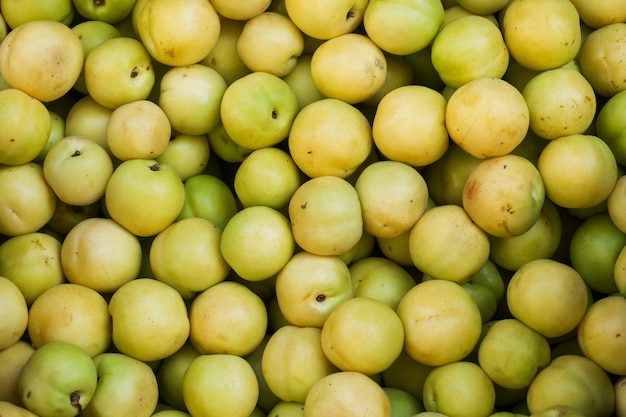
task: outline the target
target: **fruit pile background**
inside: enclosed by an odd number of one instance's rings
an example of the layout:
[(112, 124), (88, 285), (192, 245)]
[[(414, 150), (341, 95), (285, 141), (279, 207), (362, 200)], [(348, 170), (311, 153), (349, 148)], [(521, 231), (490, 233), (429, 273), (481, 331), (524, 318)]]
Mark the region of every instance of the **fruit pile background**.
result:
[(401, 417), (626, 416), (626, 0), (0, 0), (0, 416), (275, 417)]

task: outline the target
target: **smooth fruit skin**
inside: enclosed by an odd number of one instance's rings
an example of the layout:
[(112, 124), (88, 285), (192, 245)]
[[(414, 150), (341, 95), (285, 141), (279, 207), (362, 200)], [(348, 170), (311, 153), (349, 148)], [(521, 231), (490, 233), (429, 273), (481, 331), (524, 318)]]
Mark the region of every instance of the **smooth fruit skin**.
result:
[(220, 22), (218, 14), (210, 2), (199, 0), (186, 1), (183, 6), (176, 0), (137, 0), (132, 12), (132, 21), (133, 27), (147, 50), (154, 59), (168, 66), (182, 66), (195, 64), (207, 56), (217, 41), (220, 30)]
[[(391, 54), (404, 56), (415, 53), (427, 47), (436, 36), (444, 19), (444, 8), (442, 2), (435, 0), (424, 1), (404, 0), (386, 1), (374, 0), (368, 2), (363, 17), (363, 24), (367, 34), (381, 49)], [(393, 26), (389, 25), (390, 20), (394, 22)]]
[(62, 97), (69, 92), (81, 74), (84, 62), (84, 54), (82, 45), (78, 37), (67, 25), (53, 20), (33, 20), (14, 28), (5, 38), (0, 45), (0, 72), (11, 87), (16, 88), (43, 102), (52, 102)]
[(505, 41), (513, 59), (529, 69), (539, 71), (556, 68), (566, 64), (574, 58), (578, 52), (581, 44), (581, 38), (580, 19), (577, 11), (573, 4), (566, 0), (531, 0), (515, 0), (506, 6), (502, 20), (502, 29)]
[[(508, 283), (506, 296), (509, 309), (514, 317), (544, 336), (550, 338), (562, 336), (575, 329), (582, 319), (588, 306), (588, 291), (584, 281), (578, 272), (570, 266), (550, 259), (538, 259), (529, 262), (516, 271)], [(562, 294), (566, 287), (569, 295), (566, 301), (555, 303), (554, 299)], [(545, 276), (551, 276), (551, 280), (546, 280)]]
[(439, 412), (445, 415), (464, 417), (486, 417), (490, 415), (495, 405), (495, 389), (493, 383), (482, 369), (475, 362), (459, 361), (438, 367), (431, 371), (425, 380), (423, 393), (425, 410), (432, 412)]
[(373, 380), (363, 374), (358, 372), (343, 371), (334, 373), (320, 379), (311, 389), (304, 403), (304, 417), (354, 417), (366, 415), (372, 417), (391, 417), (391, 403), (383, 388)]
[(412, 358), (426, 365), (433, 366), (439, 366), (458, 361), (467, 356), (474, 348), (478, 342), (482, 331), (482, 319), (479, 309), (470, 295), (457, 283), (445, 280), (432, 280), (420, 283), (407, 292), (398, 306), (397, 313), (403, 323), (405, 331), (405, 349)]
[(0, 402), (6, 401), (16, 405), (23, 406), (16, 389), (18, 380), (23, 367), (35, 350), (31, 344), (23, 340), (19, 340), (12, 345), (5, 348), (0, 352)]
[(275, 331), (269, 338), (262, 354), (261, 367), (267, 385), (276, 396), (283, 401), (293, 401), (303, 403), (312, 386), (321, 378), (339, 370), (325, 355), (321, 343), (321, 329), (316, 327), (302, 327), (290, 325), (286, 325)]
[(140, 159), (130, 159), (117, 166), (110, 178), (106, 188), (104, 197), (107, 211), (112, 218), (137, 236), (147, 237), (156, 235), (174, 222), (181, 212), (185, 199), (185, 192), (183, 182), (175, 171), (167, 165), (162, 165), (154, 160)]
[(258, 400), (259, 390), (257, 378), (250, 364), (244, 359), (238, 356), (226, 354), (213, 354), (211, 355), (202, 355), (193, 360), (189, 366), (183, 379), (183, 394), (186, 405), (192, 417), (214, 417), (223, 416), (227, 414), (233, 417), (248, 417), (254, 409)]
[(612, 415), (615, 407), (615, 395), (612, 382), (607, 373), (594, 362), (586, 357), (577, 355), (564, 355), (556, 358), (534, 378), (528, 389), (527, 396), (528, 408), (531, 414), (556, 405), (564, 405), (574, 408), (586, 416), (593, 417), (608, 417)]
[(111, 345), (111, 318), (109, 314), (107, 302), (101, 294), (91, 288), (69, 283), (64, 283), (50, 288), (36, 299), (31, 306), (29, 311), (28, 334), (33, 345), (38, 348), (52, 341), (64, 341), (72, 343), (82, 349), (92, 357), (105, 352)]
[(7, 165), (20, 165), (32, 161), (44, 148), (51, 132), (52, 124), (50, 114), (42, 102), (17, 89), (10, 88), (0, 91), (0, 118), (3, 128), (0, 134), (0, 164)]
[(87, 406), (95, 392), (98, 378), (95, 364), (90, 356), (82, 349), (68, 342), (50, 342), (35, 351), (23, 367), (18, 381), (17, 390), (24, 405), (30, 410), (42, 417), (73, 417)]
[(457, 88), (472, 80), (483, 77), (489, 77), (500, 78), (504, 75), (509, 64), (509, 53), (499, 28), (486, 18), (481, 16), (469, 15), (449, 22), (442, 27), (432, 43), (432, 62), (438, 73), (447, 86)]
[(0, 276), (0, 314), (3, 318), (0, 328), (0, 350), (8, 348), (20, 340), (26, 329), (28, 321), (28, 307), (25, 299), (18, 286), (9, 279)]
[(478, 351), (479, 365), (493, 381), (504, 388), (517, 389), (527, 387), (535, 376), (537, 371), (548, 365), (551, 359), (551, 353), (550, 346), (546, 338), (515, 319), (503, 319), (496, 322), (491, 326), (480, 343)]
[(625, 317), (626, 307), (626, 299), (618, 294), (599, 299), (590, 306), (585, 316), (578, 327), (577, 334), (578, 341), (585, 356), (591, 359), (607, 372), (615, 375), (626, 376), (626, 361), (621, 353), (626, 348), (626, 344), (621, 336), (626, 330), (626, 321)]
[(113, 343), (120, 352), (139, 360), (146, 361), (155, 361), (163, 359), (171, 355), (183, 346), (189, 335), (190, 325), (185, 302), (177, 291), (168, 285), (150, 278), (138, 278), (125, 284), (114, 293), (109, 302), (109, 311), (112, 317), (113, 327)]
[(138, 417), (150, 417), (156, 408), (159, 397), (159, 391), (156, 377), (150, 366), (143, 362), (120, 353), (102, 353), (93, 358), (98, 374), (98, 384), (94, 395), (82, 414), (86, 417), (99, 417), (105, 415), (130, 415)]
[(393, 309), (381, 301), (366, 297), (355, 297), (342, 303), (331, 313), (322, 327), (321, 340), (323, 352), (338, 368), (344, 371), (355, 371), (370, 375), (374, 375), (388, 368), (397, 358), (402, 350), (404, 342), (404, 332), (401, 320)]
[[(607, 144), (595, 135), (574, 134), (554, 139), (545, 147), (539, 156), (537, 167), (543, 179), (547, 197), (556, 204), (565, 208), (589, 208), (601, 203), (609, 196), (614, 187), (617, 180), (617, 164), (612, 152)], [(575, 170), (569, 169), (576, 166)]]

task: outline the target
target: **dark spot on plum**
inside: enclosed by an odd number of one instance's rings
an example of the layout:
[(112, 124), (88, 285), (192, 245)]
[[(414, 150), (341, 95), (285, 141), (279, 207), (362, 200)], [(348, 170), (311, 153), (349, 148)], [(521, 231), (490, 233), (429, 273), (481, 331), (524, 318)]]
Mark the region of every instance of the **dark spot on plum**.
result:
[(316, 299), (317, 302), (321, 302), (325, 301), (326, 297), (324, 294), (320, 294), (318, 295), (317, 295), (315, 299)]
[(98, 7), (99, 6), (104, 6), (105, 4), (105, 0), (94, 0), (93, 2), (94, 6)]
[(160, 165), (157, 163), (153, 163), (155, 164), (150, 165), (150, 167), (149, 167), (151, 171), (160, 171)]
[(131, 71), (130, 76), (131, 78), (135, 78), (139, 75), (139, 71), (137, 67), (134, 67)]
[(81, 152), (79, 150), (75, 150), (73, 154), (72, 153), (71, 157), (76, 157), (81, 155)]
[(346, 16), (346, 19), (351, 19), (355, 17), (356, 16), (356, 12), (353, 10), (349, 10)]
[(273, 108), (272, 113), (271, 115), (272, 119), (277, 119), (278, 116), (277, 115), (276, 109), (275, 111)]
[(303, 209), (306, 209), (307, 205), (307, 202), (303, 203), (300, 207)]

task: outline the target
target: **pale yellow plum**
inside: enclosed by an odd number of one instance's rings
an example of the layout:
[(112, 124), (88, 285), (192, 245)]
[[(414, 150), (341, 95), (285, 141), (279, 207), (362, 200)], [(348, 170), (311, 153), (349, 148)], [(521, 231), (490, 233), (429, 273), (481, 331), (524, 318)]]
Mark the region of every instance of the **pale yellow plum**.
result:
[(0, 276), (7, 278), (17, 286), (29, 307), (46, 290), (64, 282), (65, 277), (61, 262), (61, 242), (54, 236), (41, 232), (32, 232), (9, 238), (0, 245)]
[(106, 149), (88, 138), (80, 136), (66, 136), (53, 145), (49, 150), (43, 162), (44, 177), (59, 199), (63, 202), (77, 206), (86, 206), (98, 202), (103, 196), (109, 179), (113, 171), (113, 162)]
[(167, 115), (157, 104), (147, 100), (140, 100), (121, 105), (112, 112), (107, 122), (107, 142), (108, 148), (115, 157), (122, 161), (133, 159), (155, 159), (164, 151), (170, 140), (172, 128)]
[(223, 354), (199, 355), (191, 362), (183, 378), (183, 396), (190, 415), (195, 416), (215, 417), (227, 415), (234, 417), (248, 417), (254, 410), (258, 400), (259, 390), (257, 378), (251, 366), (245, 359), (235, 355)]
[(442, 80), (448, 87), (457, 88), (475, 79), (486, 77), (501, 78), (505, 73), (509, 63), (509, 53), (499, 27), (486, 18), (475, 14), (455, 19), (445, 24), (434, 39), (432, 45), (431, 58), (434, 66)]
[(617, 93), (626, 89), (626, 71), (621, 64), (626, 56), (626, 51), (622, 43), (626, 29), (626, 22), (615, 22), (597, 29), (589, 34), (580, 48), (578, 60), (581, 72), (593, 87), (595, 92), (604, 97), (611, 97)]
[[(392, 54), (402, 56), (417, 52), (427, 47), (436, 36), (444, 19), (444, 8), (442, 3), (436, 0), (420, 1), (403, 0), (389, 1), (372, 0), (368, 2), (363, 18), (363, 25), (367, 34), (381, 49)], [(389, 22), (395, 22), (391, 26)]]
[(303, 327), (322, 327), (327, 318), (334, 309), (343, 302), (353, 297), (352, 285), (349, 268), (338, 256), (328, 255), (317, 255), (304, 251), (296, 253), (277, 275), (275, 285), (278, 305), (283, 316), (290, 324)]
[(438, 366), (458, 361), (466, 357), (474, 348), (478, 342), (482, 331), (482, 319), (478, 307), (471, 296), (459, 284), (445, 280), (432, 280), (419, 283), (405, 294), (397, 309), (397, 313), (402, 321), (405, 331), (405, 351), (415, 360), (430, 366)]
[(483, 158), (506, 155), (516, 148), (526, 135), (529, 129), (529, 112), (528, 107), (521, 92), (507, 82), (499, 78), (479, 78), (468, 82), (455, 90), (448, 100), (446, 108), (445, 121), (450, 137), (457, 145), (470, 154), (478, 158)]
[(85, 82), (87, 91), (94, 101), (107, 108), (114, 109), (124, 104), (148, 98), (155, 84), (155, 72), (151, 57), (142, 43), (136, 39), (122, 36), (110, 39), (96, 46), (89, 54), (85, 60), (84, 65)]
[(89, 94), (74, 103), (70, 109), (65, 119), (65, 136), (81, 136), (92, 140), (108, 150), (106, 132), (108, 120), (113, 110), (100, 104), (93, 99)]
[(160, 164), (164, 164), (169, 166), (178, 173), (179, 177), (184, 181), (196, 175), (201, 175), (208, 168), (211, 151), (208, 141), (207, 135), (196, 135), (176, 134), (168, 143), (166, 147), (163, 151), (155, 160)]
[(154, 59), (168, 66), (183, 66), (197, 63), (207, 56), (217, 41), (220, 30), (220, 23), (219, 16), (212, 4), (203, 0), (197, 0), (187, 1), (183, 4), (175, 0), (138, 0), (132, 12), (132, 23), (135, 30), (147, 50)]
[(424, 384), (424, 407), (426, 411), (443, 413), (445, 415), (459, 417), (489, 417), (495, 405), (495, 390), (494, 385), (482, 368), (473, 362), (463, 361), (458, 361), (453, 363), (442, 365), (432, 370), (427, 377)]
[(354, 173), (369, 156), (373, 146), (371, 127), (366, 117), (356, 107), (341, 100), (333, 98), (324, 98), (309, 104), (299, 111), (295, 117), (289, 135), (288, 142), (289, 152), (299, 169), (310, 178), (330, 175), (342, 178), (346, 178)]
[(578, 327), (577, 336), (580, 347), (585, 356), (592, 360), (608, 373), (621, 376), (626, 375), (626, 361), (621, 353), (626, 347), (622, 334), (626, 331), (626, 321), (625, 317), (626, 301), (623, 296), (617, 295), (601, 298), (594, 302), (589, 308)]
[(454, 205), (443, 205), (427, 210), (419, 219), (410, 231), (409, 249), (412, 262), (420, 271), (437, 279), (447, 280), (459, 283), (466, 282), (483, 267), (489, 257), (489, 242), (488, 235), (474, 223), (462, 207)]
[(354, 295), (358, 297), (368, 297), (376, 299), (383, 302), (395, 310), (401, 299), (416, 283), (412, 275), (404, 268), (397, 263), (385, 257), (372, 256), (368, 256), (349, 264), (349, 268), (352, 281)]
[[(570, 266), (551, 259), (537, 259), (527, 263), (515, 272), (508, 285), (506, 294), (507, 304), (512, 315), (531, 328), (546, 337), (550, 338), (562, 336), (576, 328), (584, 316), (588, 305), (588, 292), (585, 282), (577, 271)], [(567, 297), (562, 296), (567, 293)], [(546, 280), (547, 275), (550, 279)]]
[(262, 370), (266, 383), (273, 393), (282, 401), (291, 401), (303, 403), (312, 386), (321, 378), (337, 371), (337, 367), (325, 356), (321, 343), (321, 329), (316, 327), (303, 327), (287, 325), (276, 330), (270, 337), (262, 355)]
[(511, 154), (488, 158), (479, 163), (468, 177), (463, 190), (463, 207), (471, 219), (483, 230), (491, 236), (502, 237), (518, 236), (528, 231), (538, 220), (545, 198), (545, 190), (541, 176), (537, 168), (525, 158)]
[(530, 129), (540, 137), (551, 140), (565, 135), (585, 133), (592, 123), (596, 112), (596, 97), (592, 86), (579, 71), (571, 68), (563, 67), (544, 71), (534, 77), (527, 83), (522, 92), (529, 109), (530, 121)]
[(155, 278), (175, 288), (186, 299), (192, 298), (197, 294), (222, 281), (226, 278), (231, 269), (222, 256), (220, 249), (221, 230), (210, 221), (199, 217), (192, 217), (178, 220), (156, 236), (150, 246), (149, 256), (150, 266)]
[(9, 402), (17, 405), (21, 405), (21, 401), (19, 398), (15, 389), (23, 366), (27, 362), (29, 357), (34, 353), (35, 349), (31, 344), (23, 340), (19, 340), (13, 344), (4, 348), (0, 352), (0, 402)]
[[(612, 152), (607, 144), (597, 136), (585, 134), (573, 134), (552, 140), (544, 149), (540, 155), (537, 166), (542, 176), (547, 197), (556, 204), (565, 208), (587, 208), (597, 205), (609, 197), (617, 181), (617, 164)], [(571, 167), (577, 167), (574, 171)]]
[[(237, 40), (241, 33), (246, 21), (229, 19), (220, 14), (220, 32), (216, 43), (210, 52), (200, 63), (216, 70), (224, 79), (228, 85), (245, 75), (251, 72), (242, 61), (237, 52)], [(237, 3), (237, 7), (242, 5)]]
[(520, 389), (528, 386), (538, 371), (548, 365), (551, 359), (550, 345), (545, 337), (536, 332), (516, 319), (503, 319), (495, 322), (489, 329), (480, 343), (478, 350), (479, 364), (492, 381), (502, 387), (512, 389)]
[(200, 293), (193, 300), (189, 309), (190, 333), (190, 340), (194, 347), (202, 354), (226, 353), (241, 356), (247, 355), (254, 351), (262, 342), (268, 326), (268, 314), (262, 299), (248, 288), (237, 282), (226, 281), (216, 284)]
[(395, 361), (402, 351), (404, 343), (404, 335), (403, 324), (395, 310), (383, 302), (374, 298), (357, 296), (340, 304), (330, 314), (322, 327), (321, 338), (322, 349), (327, 358), (342, 371), (354, 371), (369, 375), (374, 375), (386, 369)]
[(603, 0), (599, 1), (581, 0), (571, 0), (572, 4), (575, 6), (582, 21), (590, 27), (595, 29), (618, 22), (626, 22), (626, 4), (623, 0), (611, 1)]
[(104, 352), (94, 357), (93, 361), (96, 366), (98, 374), (98, 384), (92, 398), (82, 412), (85, 417), (97, 417), (109, 413), (116, 415), (133, 415), (137, 417), (150, 417), (156, 408), (159, 397), (159, 389), (153, 369), (145, 362), (117, 352)]
[(339, 99), (351, 104), (359, 103), (371, 97), (381, 89), (386, 79), (387, 65), (385, 56), (381, 49), (371, 40), (367, 36), (356, 33), (348, 33), (328, 40), (323, 43), (313, 52), (311, 64), (311, 73), (316, 86), (325, 97)]
[(81, 348), (92, 357), (104, 352), (108, 349), (111, 343), (111, 318), (108, 311), (108, 304), (101, 294), (90, 288), (75, 284), (63, 283), (49, 289), (38, 297), (31, 306), (29, 311), (28, 334), (33, 346), (38, 348), (51, 341), (63, 341), (70, 342)]
[(252, 206), (243, 209), (236, 213), (228, 222), (224, 228), (220, 242), (220, 250), (225, 260), (240, 277), (252, 281), (259, 281), (271, 277), (280, 271), (290, 259), (295, 249), (294, 238), (287, 217), (277, 210), (264, 206)]
[(558, 405), (570, 407), (589, 417), (608, 417), (612, 415), (615, 407), (615, 395), (612, 382), (607, 373), (589, 358), (577, 355), (564, 355), (556, 358), (545, 368), (538, 373), (529, 386), (526, 399), (530, 414)]
[(402, 162), (412, 166), (427, 166), (440, 159), (445, 153), (449, 145), (449, 139), (445, 124), (446, 101), (442, 94), (429, 87), (417, 85), (398, 87), (383, 97), (377, 106), (372, 125), (372, 133), (374, 142), (376, 146), (384, 156), (391, 160)]
[(238, 3), (227, 0), (213, 0), (212, 3), (217, 12), (222, 16), (229, 19), (246, 21), (262, 13), (268, 9), (273, 1), (269, 0), (260, 0), (248, 1), (244, 3)]
[[(428, 202), (428, 190), (426, 182), (418, 171), (409, 165), (396, 161), (378, 161), (369, 165), (361, 172), (355, 184), (355, 189), (359, 195), (365, 231), (376, 237), (389, 238), (396, 237), (410, 230), (426, 210)], [(395, 207), (392, 213), (389, 207)]]
[(1, 9), (1, 13), (7, 25), (11, 28), (15, 28), (22, 24), (26, 23), (33, 20), (50, 20), (57, 21), (66, 25), (70, 25), (75, 16), (75, 10), (71, 0), (52, 1), (43, 3), (36, 1), (8, 0), (2, 2)]
[(9, 236), (17, 236), (38, 231), (53, 217), (57, 205), (58, 199), (51, 187), (45, 180), (41, 165), (32, 162), (16, 166), (6, 165), (0, 166), (0, 193), (3, 197), (0, 201), (0, 233)]
[(84, 57), (82, 45), (77, 35), (65, 24), (52, 20), (33, 20), (16, 27), (5, 37), (0, 45), (0, 71), (8, 84), (12, 87), (23, 91), (38, 100), (45, 102), (51, 102), (60, 98), (69, 92), (81, 74), (84, 62)]
[(28, 317), (28, 308), (24, 296), (17, 285), (12, 281), (4, 277), (0, 276), (0, 298), (2, 301), (0, 304), (0, 309), (3, 320), (0, 326), (0, 350), (8, 348), (18, 342), (27, 329)]
[(504, 8), (501, 27), (506, 44), (512, 57), (523, 66), (538, 71), (556, 68), (570, 62), (577, 54), (581, 45), (582, 37), (578, 12), (572, 3), (567, 0), (531, 0), (514, 0)]
[(298, 57), (303, 53), (304, 47), (303, 34), (298, 28), (287, 16), (274, 12), (264, 12), (246, 21), (237, 42), (237, 51), (243, 63), (252, 71), (264, 71), (280, 77), (287, 75), (292, 71), (297, 63)]
[(20, 165), (33, 161), (45, 147), (51, 132), (52, 124), (50, 114), (43, 103), (20, 90), (11, 88), (0, 91), (0, 118), (3, 128), (0, 134), (0, 142), (2, 146), (0, 152), (0, 163), (4, 165)]
[(345, 0), (337, 1), (327, 0), (315, 2), (311, 2), (306, 0), (285, 0), (284, 5), (288, 16), (302, 32), (311, 37), (324, 40), (329, 39), (352, 32), (360, 25), (363, 20), (363, 16), (368, 3), (366, 0)]
[(295, 242), (304, 250), (319, 255), (339, 255), (346, 252), (359, 242), (363, 233), (363, 222), (358, 194), (352, 185), (344, 179), (333, 176), (321, 176), (309, 180), (303, 183), (292, 196), (288, 208), (292, 231)]
[(160, 83), (160, 92), (158, 100), (159, 107), (165, 112), (173, 130), (179, 133), (191, 135), (204, 135), (217, 127), (220, 122), (219, 115), (220, 103), (227, 86), (226, 81), (218, 71), (206, 65), (200, 64), (194, 64), (182, 67), (175, 67), (168, 69), (162, 77)]
[(143, 361), (156, 361), (166, 358), (181, 348), (189, 337), (190, 327), (186, 304), (178, 292), (168, 285), (156, 280), (148, 278), (139, 278), (126, 283), (114, 292), (109, 302), (109, 311), (112, 317), (113, 329), (112, 337), (115, 347), (122, 353)]
[(96, 217), (83, 220), (73, 228), (65, 237), (60, 251), (61, 261), (67, 280), (71, 283), (87, 287), (102, 293), (109, 293), (115, 291), (124, 284), (136, 278), (141, 266), (142, 250), (138, 238), (113, 220), (105, 218)]
[(131, 159), (122, 162), (116, 167), (107, 184), (104, 200), (106, 210), (111, 218), (137, 236), (146, 237), (156, 235), (174, 222), (182, 211), (185, 201), (185, 185), (175, 170), (165, 164), (160, 164), (152, 159)]
[(391, 417), (392, 413), (390, 400), (382, 387), (369, 377), (358, 372), (342, 371), (324, 377), (314, 384), (306, 398), (304, 405), (304, 417), (355, 417), (365, 415), (372, 417)]
[(388, 239), (376, 238), (376, 242), (377, 246), (385, 257), (404, 267), (410, 267), (414, 266), (410, 255), (409, 241), (410, 243), (410, 231), (396, 237)]
[(302, 182), (300, 172), (291, 155), (278, 147), (268, 147), (255, 150), (241, 162), (235, 174), (234, 183), (234, 188), (238, 198), (244, 207), (262, 205), (277, 209), (287, 207), (290, 199)]
[(228, 136), (239, 146), (250, 149), (257, 149), (278, 144), (288, 136), (294, 119), (298, 111), (298, 103), (295, 95), (288, 84), (278, 76), (265, 72), (253, 72), (236, 80), (228, 86), (222, 98), (220, 106), (220, 113), (222, 125)]

